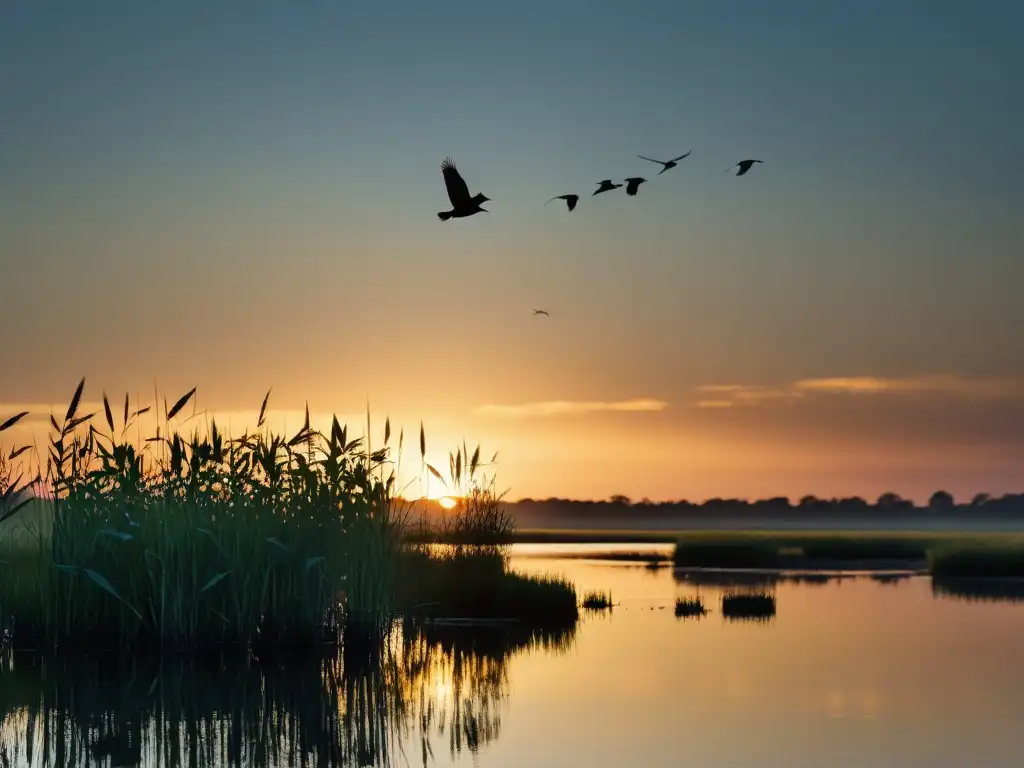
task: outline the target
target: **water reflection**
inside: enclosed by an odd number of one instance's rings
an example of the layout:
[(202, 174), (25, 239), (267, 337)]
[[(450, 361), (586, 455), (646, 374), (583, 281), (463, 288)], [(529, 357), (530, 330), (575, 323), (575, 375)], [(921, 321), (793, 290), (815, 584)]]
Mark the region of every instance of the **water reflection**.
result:
[(117, 656), (44, 658), (29, 654), (5, 654), (0, 672), (0, 765), (215, 766), (271, 766), (284, 765), (359, 766), (405, 764), (401, 746), (417, 742), (424, 765), (434, 756), (435, 741), (445, 739), (450, 757), (477, 750), (499, 737), (502, 705), (508, 690), (508, 662), (512, 657), (539, 645), (558, 652), (571, 646), (574, 632), (546, 633), (515, 628), (434, 626), (398, 629), (381, 653), (306, 653), (257, 658), (240, 656), (145, 658)]
[(932, 584), (933, 593), (936, 597), (948, 598), (970, 602), (996, 602), (1019, 603), (1024, 602), (1024, 581), (1017, 579), (981, 579), (975, 580), (969, 579), (945, 580), (933, 579)]

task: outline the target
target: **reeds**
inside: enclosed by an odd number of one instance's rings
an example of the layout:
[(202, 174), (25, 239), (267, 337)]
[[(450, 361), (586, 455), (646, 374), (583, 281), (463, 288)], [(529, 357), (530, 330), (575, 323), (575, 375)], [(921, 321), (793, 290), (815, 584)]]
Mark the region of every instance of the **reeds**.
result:
[(426, 471), (451, 493), (455, 506), (432, 523), (425, 520), (421, 522), (421, 540), (472, 546), (493, 546), (511, 543), (516, 530), (515, 520), (506, 511), (503, 501), (507, 491), (498, 492), (494, 474), (487, 475), (484, 469), (497, 463), (497, 452), (486, 464), (481, 461), (479, 444), (471, 454), (465, 444), (449, 454), (449, 464), (447, 481), (432, 465), (425, 462), (425, 443), (421, 427), (421, 453)]
[(779, 566), (778, 546), (773, 543), (755, 540), (745, 541), (686, 539), (677, 541), (672, 559), (676, 567), (685, 568), (775, 568)]
[(702, 617), (706, 615), (707, 611), (700, 597), (676, 598), (674, 611), (677, 618), (683, 618)]
[(804, 558), (810, 560), (833, 561), (894, 560), (905, 560), (922, 561), (927, 558), (927, 549), (921, 543), (909, 540), (892, 539), (838, 537), (830, 539), (818, 539), (805, 542), (800, 545)]
[[(255, 431), (233, 438), (223, 433), (215, 419), (196, 427), (195, 388), (163, 408), (154, 435), (141, 435), (141, 418), (154, 409), (130, 400), (115, 408), (105, 393), (97, 412), (82, 413), (85, 379), (81, 380), (61, 421), (52, 415), (44, 470), (30, 483), (12, 462), (34, 455), (26, 446), (6, 453), (0, 467), (0, 515), (6, 529), (31, 501), (24, 494), (34, 485), (36, 517), (46, 522), (34, 536), (0, 553), (0, 629), (15, 614), (18, 636), (23, 642), (121, 647), (151, 645), (191, 648), (236, 644), (303, 644), (335, 641), (343, 622), (349, 630), (379, 635), (391, 622), (408, 514), (394, 492), (396, 465), (390, 459), (391, 421), (385, 421), (383, 443), (372, 451), (367, 437), (353, 437), (334, 417), (326, 434), (310, 425), (308, 407), (303, 425), (291, 436), (275, 434), (264, 426), (270, 394), (263, 399)], [(495, 513), (493, 485), (482, 487), (473, 480), (479, 466), (479, 451), (463, 459), (463, 447), (453, 476), (470, 501), (458, 530), (499, 539), (507, 535), (508, 521)], [(6, 431), (28, 414), (18, 414), (0, 425)], [(420, 443), (422, 455), (426, 440), (421, 424)]]
[(595, 591), (586, 593), (580, 605), (586, 610), (593, 611), (610, 610), (613, 606), (612, 597), (611, 592)]
[(774, 596), (764, 593), (760, 594), (738, 594), (722, 595), (722, 613), (725, 618), (735, 620), (744, 619), (767, 620), (775, 616), (776, 610), (776, 602)]
[(406, 549), (401, 557), (398, 574), (398, 609), (411, 618), (434, 617), (477, 619), (507, 619), (542, 627), (556, 628), (571, 625), (578, 619), (576, 590), (571, 583), (560, 578), (523, 575), (509, 569), (507, 553), (500, 547), (473, 547), (462, 545), (420, 545)]
[(931, 572), (934, 578), (943, 580), (956, 579), (1024, 579), (1024, 547), (1010, 547), (991, 546), (987, 547), (941, 548), (932, 554)]

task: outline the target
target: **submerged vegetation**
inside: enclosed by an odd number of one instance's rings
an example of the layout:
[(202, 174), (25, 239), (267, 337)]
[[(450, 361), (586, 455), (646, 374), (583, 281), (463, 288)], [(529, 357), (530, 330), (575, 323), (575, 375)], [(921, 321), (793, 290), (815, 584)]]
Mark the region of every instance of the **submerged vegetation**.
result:
[[(398, 460), (392, 461), (390, 420), (385, 422), (381, 446), (371, 448), (369, 414), (364, 436), (354, 438), (335, 417), (326, 433), (314, 428), (308, 417), (293, 436), (274, 434), (264, 425), (270, 393), (263, 400), (255, 430), (236, 438), (225, 435), (212, 418), (199, 430), (194, 409), (195, 388), (164, 408), (153, 435), (141, 437), (142, 417), (153, 409), (126, 399), (116, 411), (105, 393), (98, 413), (83, 413), (84, 378), (79, 384), (61, 421), (50, 415), (51, 434), (43, 461), (28, 446), (3, 451), (0, 479), (0, 607), (4, 628), (20, 645), (193, 648), (232, 645), (301, 645), (338, 642), (343, 630), (353, 637), (383, 637), (398, 611), (411, 611), (426, 602), (454, 611), (488, 608), (511, 619), (575, 621), (576, 597), (571, 585), (512, 574), (499, 547), (514, 530), (491, 480), (480, 477), (479, 447), (471, 455), (464, 447), (450, 455), (449, 482), (460, 492), (455, 510), (439, 523), (420, 520), (417, 528), (460, 543), (456, 556), (430, 551), (411, 543), (410, 505), (396, 493), (395, 480), (404, 437), (398, 434)], [(442, 475), (427, 462), (423, 426), (418, 437), (424, 469), (443, 483)], [(29, 510), (20, 538), (5, 534)], [(4, 431), (28, 415), (20, 413), (0, 425)]]

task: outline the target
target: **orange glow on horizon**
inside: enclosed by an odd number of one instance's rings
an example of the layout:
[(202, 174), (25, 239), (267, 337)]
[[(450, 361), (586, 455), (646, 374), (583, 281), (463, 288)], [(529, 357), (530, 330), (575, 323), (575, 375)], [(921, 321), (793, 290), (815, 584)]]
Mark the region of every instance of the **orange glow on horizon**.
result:
[(457, 500), (450, 496), (444, 496), (438, 499), (439, 505), (446, 510), (450, 510), (457, 506)]

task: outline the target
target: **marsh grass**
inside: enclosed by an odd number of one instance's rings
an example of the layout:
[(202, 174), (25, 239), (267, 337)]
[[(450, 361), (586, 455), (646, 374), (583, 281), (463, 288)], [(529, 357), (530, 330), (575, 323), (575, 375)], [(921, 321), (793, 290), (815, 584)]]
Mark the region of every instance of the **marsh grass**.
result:
[(817, 539), (803, 542), (799, 544), (803, 557), (810, 560), (835, 561), (896, 560), (923, 561), (927, 559), (927, 549), (921, 542), (904, 539), (892, 539), (841, 537), (826, 539)]
[(611, 592), (595, 591), (586, 593), (580, 605), (585, 609), (591, 611), (612, 610), (613, 604)]
[(1024, 579), (1024, 546), (989, 546), (954, 549), (950, 548), (938, 548), (932, 555), (931, 569), (933, 577), (940, 580), (961, 579)]
[(778, 547), (774, 542), (753, 540), (746, 541), (728, 540), (688, 540), (684, 539), (677, 542), (673, 555), (674, 566), (681, 568), (775, 568), (780, 566)]
[(924, 566), (933, 552), (974, 546), (983, 551), (990, 551), (987, 538), (939, 534), (930, 537), (913, 534), (841, 534), (805, 532), (789, 534), (751, 532), (719, 534), (708, 533), (688, 534), (677, 541), (673, 557), (674, 564), (680, 568), (813, 569), (835, 569)]
[(420, 545), (407, 549), (401, 556), (398, 574), (398, 609), (410, 617), (448, 617), (478, 619), (508, 619), (547, 628), (571, 626), (578, 618), (576, 590), (570, 582), (554, 577), (524, 575), (510, 569), (508, 553), (502, 547), (454, 545)]
[[(335, 641), (343, 621), (351, 629), (379, 635), (391, 621), (395, 574), (405, 520), (394, 493), (395, 465), (389, 460), (390, 420), (385, 422), (383, 446), (371, 451), (366, 437), (351, 437), (335, 417), (327, 435), (311, 427), (307, 408), (304, 424), (290, 438), (264, 428), (270, 392), (262, 402), (256, 430), (231, 439), (210, 419), (200, 431), (194, 410), (195, 388), (162, 408), (162, 421), (152, 436), (140, 436), (140, 417), (153, 409), (125, 402), (115, 409), (104, 392), (99, 413), (81, 413), (85, 379), (81, 380), (61, 421), (51, 414), (44, 472), (35, 479), (37, 531), (0, 557), (7, 572), (0, 584), (0, 617), (13, 615), (18, 642), (123, 647), (162, 646), (189, 648), (236, 644), (303, 644)], [(5, 530), (27, 505), (4, 492)], [(7, 464), (5, 488), (24, 488)], [(30, 456), (34, 452), (16, 448), (7, 457)]]
[(674, 611), (676, 618), (683, 618), (702, 617), (706, 615), (707, 611), (700, 597), (688, 597), (684, 598), (676, 598)]
[(497, 452), (488, 463), (482, 463), (479, 444), (471, 454), (465, 444), (448, 454), (449, 462), (447, 479), (434, 467), (425, 461), (425, 441), (421, 426), (421, 454), (424, 468), (432, 478), (441, 483), (456, 505), (434, 521), (421, 520), (419, 536), (420, 541), (482, 547), (506, 545), (513, 541), (516, 529), (515, 520), (507, 512), (503, 503), (507, 490), (498, 492), (494, 473), (487, 474), (485, 470), (497, 463)]
[(776, 604), (775, 597), (765, 593), (760, 594), (736, 594), (722, 595), (722, 614), (726, 619), (739, 620), (744, 619), (767, 620), (775, 616), (776, 610)]

